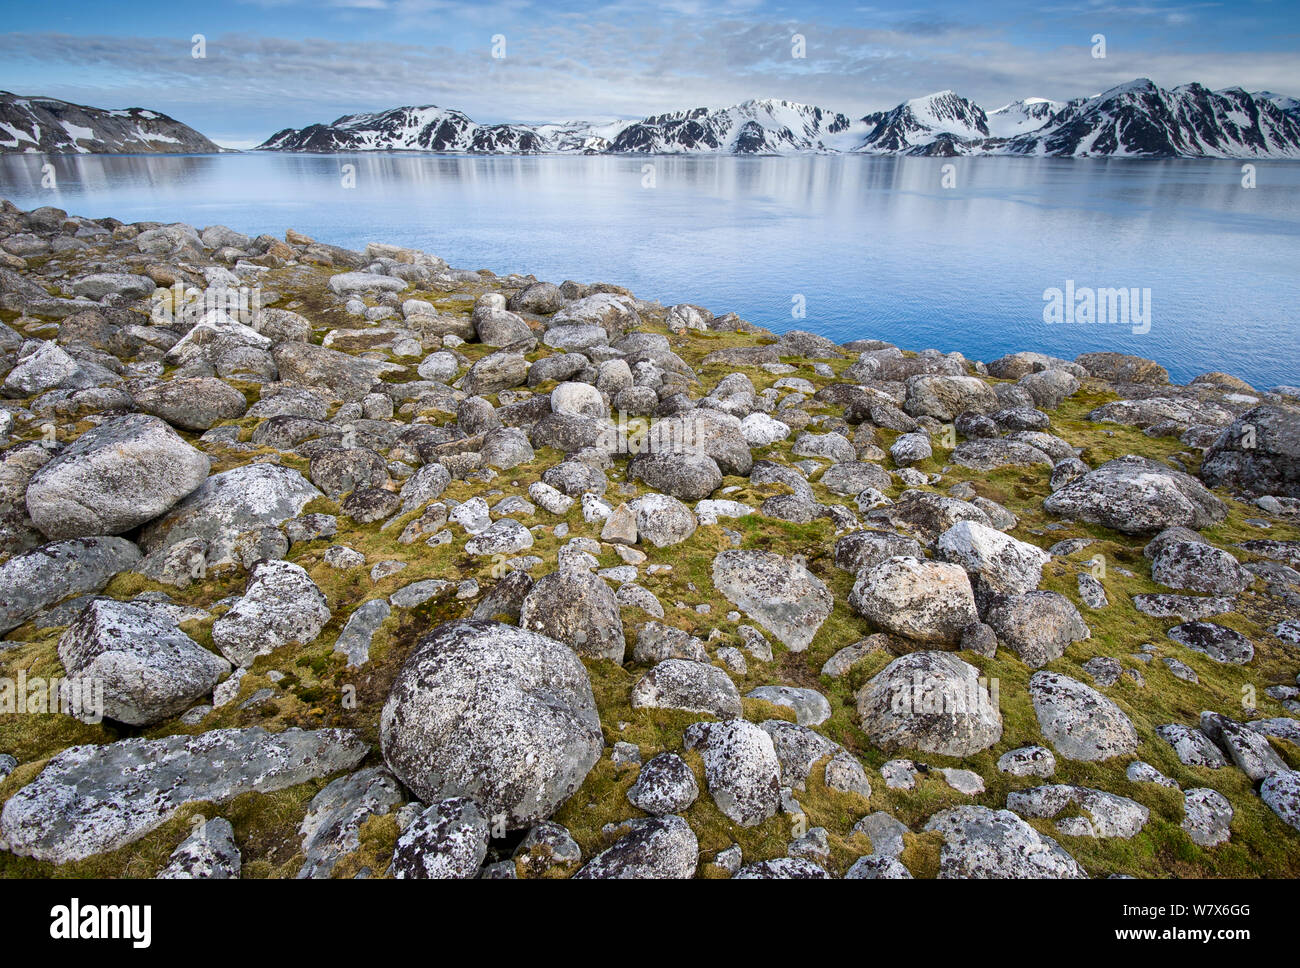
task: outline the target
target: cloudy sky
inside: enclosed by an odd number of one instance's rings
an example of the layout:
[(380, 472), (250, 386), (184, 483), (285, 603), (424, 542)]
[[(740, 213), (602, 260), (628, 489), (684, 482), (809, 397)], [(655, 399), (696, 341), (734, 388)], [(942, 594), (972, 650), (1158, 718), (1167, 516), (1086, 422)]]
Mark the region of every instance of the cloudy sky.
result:
[[(694, 106), (724, 106), (752, 97), (777, 97), (813, 103), (857, 116), (934, 90), (953, 89), (990, 109), (1021, 96), (1065, 98), (1093, 93), (1141, 75), (1168, 87), (1191, 81), (1300, 95), (1300, 4), (1295, 0), (1134, 0), (1062, 0), (938, 3), (766, 2), (762, 0), (642, 0), (602, 3), (583, 0), (218, 0), (202, 4), (46, 0), (7, 6), (0, 36), (0, 90), (52, 96), (103, 107), (141, 106), (165, 111), (230, 147), (256, 144), (281, 128), (331, 120), (344, 114), (416, 103), (455, 107), (484, 122), (630, 117)], [(1093, 35), (1105, 35), (1106, 58), (1092, 57)], [(805, 57), (793, 57), (793, 35), (805, 37)], [(193, 57), (194, 35), (203, 35), (207, 56)]]

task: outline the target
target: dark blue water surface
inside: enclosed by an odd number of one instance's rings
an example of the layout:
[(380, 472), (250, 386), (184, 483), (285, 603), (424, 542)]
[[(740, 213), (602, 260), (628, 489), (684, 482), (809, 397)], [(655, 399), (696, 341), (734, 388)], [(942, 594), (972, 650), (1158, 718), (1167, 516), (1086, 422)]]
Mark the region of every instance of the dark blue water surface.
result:
[[(396, 153), (323, 156), (247, 153), (204, 156), (0, 156), (0, 194), (26, 209), (49, 203), (86, 216), (228, 225), (245, 232), (281, 234), (288, 227), (351, 249), (379, 241), (423, 248), (459, 267), (535, 273), (539, 279), (611, 282), (627, 286), (643, 298), (702, 304), (717, 313), (732, 311), (771, 330), (809, 329), (836, 339), (881, 338), (912, 350), (933, 347), (983, 360), (1028, 348), (1069, 358), (1093, 349), (1129, 352), (1157, 359), (1181, 382), (1209, 369), (1227, 371), (1261, 387), (1300, 383), (1300, 164), (1256, 163), (1255, 189), (1244, 189), (1241, 163), (1213, 161), (1068, 160), (1019, 158), (937, 159), (877, 157), (465, 157)], [(1074, 286), (1150, 289), (1150, 326), (1043, 322), (1044, 291)], [(41, 164), (54, 163), (58, 189), (41, 188)], [(943, 188), (945, 164), (954, 164), (955, 188)], [(355, 188), (344, 188), (344, 165), (354, 165)]]

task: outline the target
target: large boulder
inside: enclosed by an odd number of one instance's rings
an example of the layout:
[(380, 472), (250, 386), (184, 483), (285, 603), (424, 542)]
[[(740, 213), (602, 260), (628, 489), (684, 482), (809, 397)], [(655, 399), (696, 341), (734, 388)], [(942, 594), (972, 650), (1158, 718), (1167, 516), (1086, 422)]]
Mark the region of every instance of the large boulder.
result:
[(974, 595), (967, 573), (960, 565), (901, 556), (895, 556), (859, 572), (849, 598), (851, 607), (879, 628), (919, 642), (954, 645), (960, 641), (963, 630), (978, 620)]
[(11, 558), (0, 565), (0, 634), (7, 633), (44, 609), (70, 596), (99, 592), (115, 574), (132, 569), (141, 559), (140, 549), (133, 543), (121, 537), (82, 537), (50, 543)]
[(564, 567), (538, 579), (523, 601), (519, 618), (520, 627), (565, 643), (581, 655), (597, 658), (607, 658), (621, 665), (624, 656), (625, 641), (619, 606), (612, 588), (601, 578), (583, 568)]
[(1135, 356), (1113, 352), (1092, 352), (1082, 354), (1076, 357), (1075, 363), (1084, 368), (1090, 376), (1113, 384), (1134, 383), (1158, 385), (1169, 384), (1169, 374), (1165, 368), (1151, 360)]
[(906, 379), (906, 399), (903, 405), (904, 412), (914, 417), (928, 416), (945, 421), (951, 421), (964, 412), (987, 414), (999, 409), (999, 401), (992, 387), (979, 378), (968, 376), (930, 375), (918, 375)]
[(1206, 453), (1201, 465), (1200, 476), (1210, 486), (1221, 486), (1250, 496), (1276, 495), (1300, 498), (1300, 409), (1273, 405), (1261, 405), (1238, 417), (1218, 438)]
[(211, 466), (208, 457), (188, 444), (167, 423), (157, 417), (136, 414), (122, 417), (86, 431), (69, 447), (35, 473), (27, 489), (26, 503), (33, 522), (47, 537), (54, 539), (125, 532), (168, 511), (203, 483)]
[(384, 375), (403, 372), (404, 368), (398, 365), (356, 356), (305, 342), (283, 342), (273, 348), (273, 356), (281, 380), (322, 388), (345, 401), (360, 401)]
[(1137, 750), (1138, 738), (1132, 722), (1113, 701), (1075, 679), (1057, 673), (1037, 672), (1030, 679), (1030, 696), (1041, 731), (1060, 755), (1072, 760), (1092, 762), (1133, 754)]
[(946, 842), (940, 853), (939, 878), (946, 879), (1085, 879), (1088, 873), (1056, 841), (1041, 834), (1014, 813), (975, 805), (962, 805), (932, 815), (923, 829), (941, 834)]
[(1253, 583), (1254, 577), (1231, 553), (1199, 540), (1168, 540), (1162, 542), (1152, 556), (1151, 574), (1154, 581), (1171, 588), (1216, 595), (1236, 595)]
[(178, 714), (206, 695), (231, 668), (230, 663), (201, 647), (164, 614), (140, 604), (102, 599), (91, 602), (59, 639), (58, 654), (70, 678), (103, 683), (103, 716), (135, 726), (152, 724)]
[(831, 594), (824, 584), (809, 572), (800, 561), (763, 551), (727, 550), (718, 554), (713, 561), (712, 578), (715, 589), (762, 625), (792, 651), (801, 651), (807, 648), (832, 609), (833, 602)]
[(214, 565), (231, 560), (236, 539), (242, 532), (277, 526), (299, 514), (308, 502), (323, 495), (295, 469), (268, 463), (252, 463), (208, 477), (202, 485), (165, 516), (150, 523), (141, 533), (141, 545), (150, 553), (188, 539), (197, 539), (207, 544), (207, 564)]
[(493, 622), (459, 621), (441, 624), (422, 638), (395, 680), (380, 717), (381, 746), (386, 763), (415, 795), (427, 803), (450, 796), (472, 796), (493, 823), (501, 817), (507, 829), (522, 829), (550, 816), (580, 785), (600, 757), (604, 741), (590, 681), (580, 658), (563, 643), (530, 631)]
[(658, 548), (674, 545), (686, 540), (695, 532), (698, 522), (696, 516), (685, 504), (670, 495), (649, 493), (629, 501), (627, 507), (635, 521), (637, 539), (646, 541)]
[(685, 748), (699, 750), (703, 759), (706, 781), (712, 799), (725, 816), (744, 827), (756, 826), (776, 813), (780, 799), (780, 765), (772, 739), (762, 728), (742, 718), (715, 723), (700, 722), (688, 727), (683, 736)]
[(895, 659), (863, 687), (857, 695), (857, 708), (862, 727), (872, 742), (887, 751), (907, 749), (953, 756), (968, 756), (994, 745), (1002, 736), (1002, 718), (995, 699), (975, 667), (947, 652), (919, 651)]
[(133, 396), (136, 405), (142, 412), (156, 416), (177, 427), (193, 431), (206, 431), (220, 420), (237, 419), (243, 416), (248, 406), (244, 395), (222, 380), (210, 376), (161, 382), (136, 391)]
[(632, 688), (630, 702), (633, 709), (652, 708), (671, 709), (713, 715), (721, 719), (738, 718), (742, 713), (742, 704), (738, 690), (725, 670), (709, 664), (685, 659), (669, 658), (658, 663), (636, 682)]
[(222, 803), (247, 792), (270, 793), (356, 767), (370, 749), (357, 732), (339, 729), (307, 731), (295, 728), (273, 735), (258, 727), (245, 729), (221, 729), (193, 736), (180, 734), (152, 740), (135, 737), (106, 745), (77, 745), (55, 755), (35, 779), (12, 795), (0, 812), (0, 849), (38, 860), (63, 863), (114, 850), (134, 842), (166, 822), (188, 803)]
[(1049, 591), (1031, 591), (1024, 594), (997, 598), (988, 609), (985, 619), (1000, 641), (1018, 654), (1030, 668), (1039, 668), (1062, 656), (1072, 642), (1088, 639), (1091, 633), (1076, 607), (1061, 594)]
[(684, 501), (696, 501), (707, 497), (722, 484), (722, 475), (715, 461), (706, 455), (693, 453), (650, 453), (637, 455), (628, 463), (627, 476), (629, 480), (642, 480), (650, 487)]
[(281, 560), (266, 560), (258, 563), (251, 572), (243, 596), (226, 612), (213, 623), (211, 632), (213, 643), (236, 665), (247, 666), (257, 657), (289, 643), (307, 644), (314, 641), (331, 615), (325, 596), (300, 565)]
[(1015, 539), (993, 528), (971, 521), (961, 521), (939, 536), (935, 549), (936, 557), (962, 566), (976, 583), (984, 586), (989, 592), (1002, 595), (1018, 595), (1035, 589), (1041, 579), (1042, 567), (1051, 559), (1049, 554), (1033, 545)]
[(1107, 527), (1129, 534), (1152, 533), (1177, 524), (1198, 530), (1222, 521), (1227, 515), (1227, 507), (1194, 478), (1155, 461), (1135, 455), (1128, 455), (1109, 462), (1057, 490), (1044, 501), (1044, 508), (1053, 514)]

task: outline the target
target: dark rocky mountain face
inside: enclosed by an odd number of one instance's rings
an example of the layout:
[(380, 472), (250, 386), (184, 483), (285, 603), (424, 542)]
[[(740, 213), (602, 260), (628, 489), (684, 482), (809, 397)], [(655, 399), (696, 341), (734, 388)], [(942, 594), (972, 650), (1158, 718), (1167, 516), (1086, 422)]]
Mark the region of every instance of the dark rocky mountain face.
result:
[(926, 146), (942, 136), (947, 145), (929, 153), (956, 153), (956, 142), (977, 142), (988, 138), (990, 133), (985, 112), (976, 104), (951, 92), (940, 93), (908, 101), (887, 112), (878, 112), (862, 119), (870, 130), (857, 150), (884, 153), (915, 153), (913, 149)]
[(209, 153), (223, 150), (203, 135), (167, 115), (139, 108), (108, 110), (42, 97), (26, 97), (0, 91), (0, 152), (97, 153)]
[(1238, 88), (1212, 92), (1198, 83), (1166, 90), (1143, 78), (1080, 102), (1073, 102), (1051, 118), (1044, 127), (1011, 140), (1006, 147), (1011, 152), (1065, 156), (1211, 157), (1300, 156), (1300, 124), (1268, 99), (1253, 96)]

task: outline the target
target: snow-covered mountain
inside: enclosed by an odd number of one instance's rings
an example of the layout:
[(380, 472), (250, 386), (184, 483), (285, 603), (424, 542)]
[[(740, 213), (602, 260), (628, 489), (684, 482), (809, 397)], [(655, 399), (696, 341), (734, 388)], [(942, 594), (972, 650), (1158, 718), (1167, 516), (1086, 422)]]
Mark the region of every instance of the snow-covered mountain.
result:
[(223, 150), (198, 132), (164, 114), (139, 108), (109, 110), (86, 106), (46, 97), (25, 97), (0, 90), (0, 152), (11, 153), (38, 152), (59, 153), (209, 153)]
[(1001, 107), (988, 112), (986, 118), (990, 136), (1001, 138), (1010, 138), (1042, 127), (1052, 115), (1066, 106), (1064, 102), (1034, 97), (1014, 101)]
[(695, 153), (753, 154), (833, 150), (834, 137), (846, 131), (852, 122), (847, 116), (825, 112), (822, 108), (785, 101), (757, 100), (719, 110), (704, 108), (648, 117), (638, 121), (569, 122), (540, 125), (478, 125), (461, 112), (432, 106), (398, 108), (376, 113), (349, 115), (328, 124), (280, 131), (259, 148), (297, 151), (410, 150), (499, 153), (576, 152)]
[(1005, 146), (1008, 152), (1080, 157), (1097, 156), (1241, 158), (1246, 157), (1300, 157), (1300, 123), (1270, 100), (1257, 98), (1237, 87), (1214, 92), (1197, 83), (1164, 90), (1145, 77), (1116, 87), (1056, 112), (1041, 129), (1015, 137)]
[(862, 119), (868, 130), (864, 138), (853, 150), (873, 153), (950, 154), (964, 153), (990, 136), (987, 116), (979, 106), (951, 91), (944, 91), (907, 101), (889, 111), (875, 113)]
[(1265, 91), (1252, 95), (1238, 88), (1212, 92), (1197, 83), (1167, 90), (1143, 78), (1101, 93), (1064, 102), (1035, 98), (1020, 99), (990, 112), (951, 91), (937, 92), (858, 119), (812, 105), (780, 100), (753, 100), (723, 109), (697, 108), (634, 120), (573, 121), (535, 125), (513, 124), (480, 125), (459, 111), (430, 106), (344, 116), (331, 123), (281, 131), (261, 145), (261, 149), (297, 151), (410, 150), (475, 153), (779, 154), (817, 152), (924, 155), (1009, 154), (1072, 156), (1300, 158), (1300, 120), (1295, 99)]
[(766, 99), (749, 101), (717, 111), (702, 108), (650, 117), (626, 126), (611, 139), (608, 150), (613, 152), (762, 154), (800, 152), (819, 152), (836, 150), (852, 123), (848, 116), (791, 101)]
[(530, 127), (509, 124), (478, 125), (462, 112), (433, 106), (395, 108), (380, 112), (346, 115), (327, 125), (317, 124), (300, 129), (284, 129), (260, 145), (259, 149), (314, 152), (381, 150), (411, 150), (451, 152), (525, 154), (547, 150), (550, 146)]

